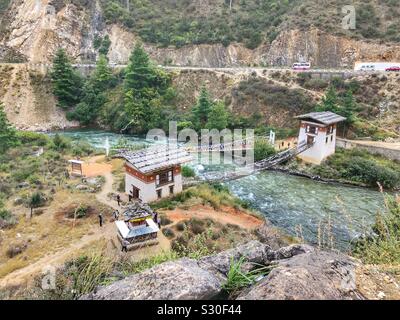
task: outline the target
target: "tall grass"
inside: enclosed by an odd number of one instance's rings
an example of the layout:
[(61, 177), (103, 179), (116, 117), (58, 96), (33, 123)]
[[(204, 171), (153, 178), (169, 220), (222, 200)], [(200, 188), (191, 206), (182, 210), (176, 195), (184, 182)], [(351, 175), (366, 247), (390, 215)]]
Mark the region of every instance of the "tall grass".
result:
[(400, 264), (400, 196), (395, 196), (385, 195), (385, 207), (384, 211), (377, 214), (376, 221), (372, 229), (373, 233), (370, 235), (358, 241), (355, 245), (354, 254), (366, 263), (375, 264)]
[(257, 280), (257, 278), (264, 276), (269, 273), (274, 266), (265, 266), (253, 263), (255, 269), (250, 271), (243, 271), (244, 264), (246, 263), (245, 257), (241, 257), (240, 259), (236, 261), (232, 258), (229, 270), (227, 275), (227, 279), (223, 286), (223, 288), (231, 297), (236, 296), (239, 291), (246, 287), (253, 285)]
[(123, 273), (126, 276), (144, 271), (162, 263), (176, 260), (180, 257), (177, 252), (170, 250), (172, 251), (164, 251), (152, 257), (136, 262), (129, 259), (130, 258), (121, 260), (116, 263), (116, 269)]
[(66, 264), (66, 273), (72, 281), (72, 286), (71, 291), (75, 299), (83, 295), (93, 291), (97, 286), (108, 283), (106, 280), (112, 269), (113, 264), (111, 260), (102, 255), (94, 254), (90, 256), (83, 256)]

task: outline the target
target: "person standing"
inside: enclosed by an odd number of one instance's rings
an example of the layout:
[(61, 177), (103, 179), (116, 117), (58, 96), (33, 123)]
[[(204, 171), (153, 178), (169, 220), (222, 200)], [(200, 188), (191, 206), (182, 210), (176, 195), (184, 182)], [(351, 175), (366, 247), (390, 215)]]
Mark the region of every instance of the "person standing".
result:
[(99, 224), (101, 228), (103, 225), (103, 216), (101, 212), (98, 217), (99, 217)]
[(120, 205), (121, 199), (120, 195), (117, 195), (117, 201), (119, 207)]

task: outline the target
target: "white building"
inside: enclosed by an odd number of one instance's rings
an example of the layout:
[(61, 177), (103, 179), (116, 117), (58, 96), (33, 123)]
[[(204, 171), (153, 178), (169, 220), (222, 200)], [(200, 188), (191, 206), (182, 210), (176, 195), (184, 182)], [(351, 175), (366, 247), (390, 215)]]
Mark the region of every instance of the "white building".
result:
[(182, 192), (182, 183), (181, 164), (192, 161), (192, 157), (184, 150), (176, 147), (164, 146), (158, 146), (136, 152), (124, 152), (119, 155), (126, 160), (125, 167), (126, 171), (125, 178), (125, 185), (126, 193), (135, 199), (139, 199), (147, 203)]
[(347, 119), (332, 112), (315, 112), (298, 116), (296, 118), (301, 120), (298, 142), (299, 146), (305, 143), (310, 147), (308, 149), (298, 155), (298, 158), (302, 159), (303, 161), (315, 164), (319, 164), (334, 153), (336, 148), (336, 141), (337, 123), (338, 123)]

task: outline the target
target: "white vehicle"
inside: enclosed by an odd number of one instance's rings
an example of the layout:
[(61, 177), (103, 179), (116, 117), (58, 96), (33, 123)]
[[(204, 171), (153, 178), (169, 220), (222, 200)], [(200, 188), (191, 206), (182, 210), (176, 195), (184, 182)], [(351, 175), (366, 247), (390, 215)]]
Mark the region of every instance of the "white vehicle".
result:
[(311, 69), (311, 63), (307, 62), (297, 62), (292, 65), (292, 69), (295, 70), (307, 70)]
[(369, 71), (371, 72), (376, 71), (389, 71), (392, 69), (400, 67), (400, 63), (390, 62), (356, 62), (355, 64), (354, 71), (363, 71), (367, 72)]

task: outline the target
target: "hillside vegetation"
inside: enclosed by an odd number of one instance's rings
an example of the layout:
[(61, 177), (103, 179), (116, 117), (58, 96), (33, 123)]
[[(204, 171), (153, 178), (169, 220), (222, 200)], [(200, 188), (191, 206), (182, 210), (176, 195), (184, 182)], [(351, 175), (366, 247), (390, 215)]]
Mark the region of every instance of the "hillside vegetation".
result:
[[(155, 0), (130, 0), (130, 6), (128, 11), (125, 0), (103, 0), (102, 3), (107, 23), (120, 23), (140, 36), (144, 42), (156, 44), (163, 47), (171, 45), (178, 47), (190, 44), (215, 43), (221, 43), (226, 46), (232, 42), (244, 43), (248, 48), (257, 48), (260, 44), (272, 42), (281, 31), (287, 29), (307, 29), (311, 27), (316, 27), (324, 31), (338, 35), (344, 35), (358, 39), (381, 39), (387, 41), (400, 41), (397, 30), (400, 26), (398, 0), (355, 0), (350, 3), (344, 0), (326, 0), (322, 1), (308, 0), (303, 1), (295, 0), (225, 0), (209, 1), (169, 0), (165, 1)], [(355, 30), (343, 30), (342, 21), (345, 16), (342, 12), (342, 7), (353, 3), (356, 9), (357, 25)]]

